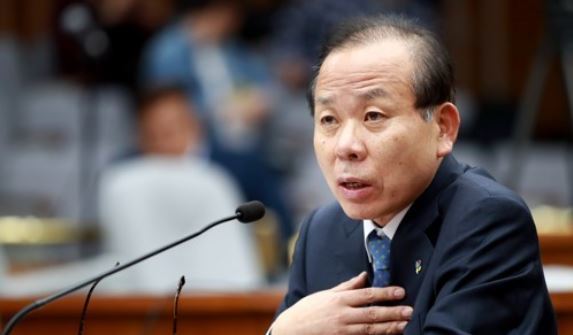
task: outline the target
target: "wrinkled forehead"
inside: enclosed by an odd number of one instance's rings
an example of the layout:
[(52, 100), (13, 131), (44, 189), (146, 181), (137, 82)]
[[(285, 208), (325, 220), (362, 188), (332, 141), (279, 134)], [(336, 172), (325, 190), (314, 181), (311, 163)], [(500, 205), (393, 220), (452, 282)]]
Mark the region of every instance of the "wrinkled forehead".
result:
[(393, 39), (386, 39), (366, 44), (345, 46), (330, 53), (324, 61), (317, 76), (315, 86), (315, 102), (320, 103), (330, 95), (342, 92), (367, 98), (388, 95), (413, 93), (413, 66), (411, 49), (403, 40)]

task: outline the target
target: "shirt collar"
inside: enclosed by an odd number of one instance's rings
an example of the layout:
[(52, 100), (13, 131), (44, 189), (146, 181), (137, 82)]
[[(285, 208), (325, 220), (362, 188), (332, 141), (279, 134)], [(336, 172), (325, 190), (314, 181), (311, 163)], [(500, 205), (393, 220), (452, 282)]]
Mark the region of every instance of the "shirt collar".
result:
[(372, 262), (372, 258), (370, 253), (367, 247), (367, 238), (370, 233), (374, 230), (376, 230), (379, 236), (387, 236), (391, 241), (394, 235), (398, 228), (402, 220), (412, 205), (410, 204), (399, 212), (382, 228), (378, 226), (371, 220), (363, 220), (364, 234), (364, 243), (367, 253), (370, 262)]

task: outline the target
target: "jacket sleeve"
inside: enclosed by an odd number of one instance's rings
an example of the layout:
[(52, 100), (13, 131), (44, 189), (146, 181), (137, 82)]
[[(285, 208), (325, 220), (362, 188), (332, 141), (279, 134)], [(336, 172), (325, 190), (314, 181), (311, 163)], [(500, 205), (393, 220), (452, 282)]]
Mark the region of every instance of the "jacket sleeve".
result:
[(440, 250), (435, 250), (433, 257), (437, 257), (439, 262), (433, 284), (435, 300), (425, 317), (417, 327), (408, 327), (406, 334), (521, 334), (557, 334), (555, 321), (540, 262), (538, 242), (534, 224), (528, 209), (521, 201), (508, 197), (492, 196), (482, 200), (475, 206), (456, 218), (457, 223), (453, 229), (446, 228), (439, 239), (447, 239), (446, 247)]

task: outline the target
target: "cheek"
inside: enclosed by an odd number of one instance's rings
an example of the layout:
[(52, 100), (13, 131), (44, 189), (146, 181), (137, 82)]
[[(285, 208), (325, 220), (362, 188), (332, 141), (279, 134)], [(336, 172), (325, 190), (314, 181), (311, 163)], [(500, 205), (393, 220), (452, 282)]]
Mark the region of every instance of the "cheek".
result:
[[(391, 139), (391, 144), (388, 145), (388, 152), (384, 160), (388, 167), (388, 174), (392, 174), (392, 178), (388, 178), (388, 182), (391, 184), (392, 188), (397, 187), (401, 187), (410, 183), (419, 176), (424, 174), (433, 159), (433, 143), (427, 138), (425, 133), (421, 131), (414, 131), (406, 136), (397, 136)], [(409, 136), (412, 134), (416, 134), (416, 136)]]
[(320, 139), (318, 139), (316, 135), (314, 135), (313, 140), (313, 145), (316, 157), (317, 155), (317, 159), (320, 151), (321, 144), (320, 141)]
[(323, 157), (327, 155), (329, 149), (327, 140), (322, 136), (318, 135), (315, 135), (313, 141), (314, 148), (317, 158), (319, 158)]
[(322, 137), (316, 137), (315, 135), (314, 142), (314, 146), (315, 156), (322, 173), (326, 175), (330, 173), (328, 173), (333, 167), (332, 157), (333, 157), (332, 149), (328, 140)]
[(393, 192), (407, 181), (411, 173), (417, 169), (417, 161), (421, 159), (418, 155), (416, 148), (418, 144), (412, 142), (408, 136), (404, 136), (400, 134), (394, 134), (377, 141), (375, 146), (371, 146), (371, 155), (376, 164), (375, 169), (380, 175), (385, 187), (388, 192)]
[(398, 134), (388, 134), (388, 136), (380, 137), (376, 141), (372, 141), (373, 145), (370, 146), (372, 155), (376, 157), (376, 161), (387, 168), (393, 166), (405, 164), (404, 160), (407, 155), (411, 147), (406, 138)]

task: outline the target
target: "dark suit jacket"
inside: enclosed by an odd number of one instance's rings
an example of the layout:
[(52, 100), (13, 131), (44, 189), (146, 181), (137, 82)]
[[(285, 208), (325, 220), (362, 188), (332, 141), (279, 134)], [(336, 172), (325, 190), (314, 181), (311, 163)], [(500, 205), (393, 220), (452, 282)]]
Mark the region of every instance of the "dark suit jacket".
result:
[[(391, 245), (391, 284), (405, 287), (407, 297), (400, 303), (414, 306), (414, 312), (404, 334), (557, 334), (556, 325), (553, 311), (542, 272), (536, 230), (527, 206), (516, 194), (494, 181), (485, 171), (460, 164), (451, 156), (447, 156), (443, 161), (432, 183), (413, 204), (398, 228)], [(289, 288), (279, 312), (293, 305), (301, 298), (314, 292), (331, 288), (363, 271), (370, 271), (364, 244), (362, 221), (349, 219), (337, 203), (315, 211), (302, 225), (290, 274)]]

